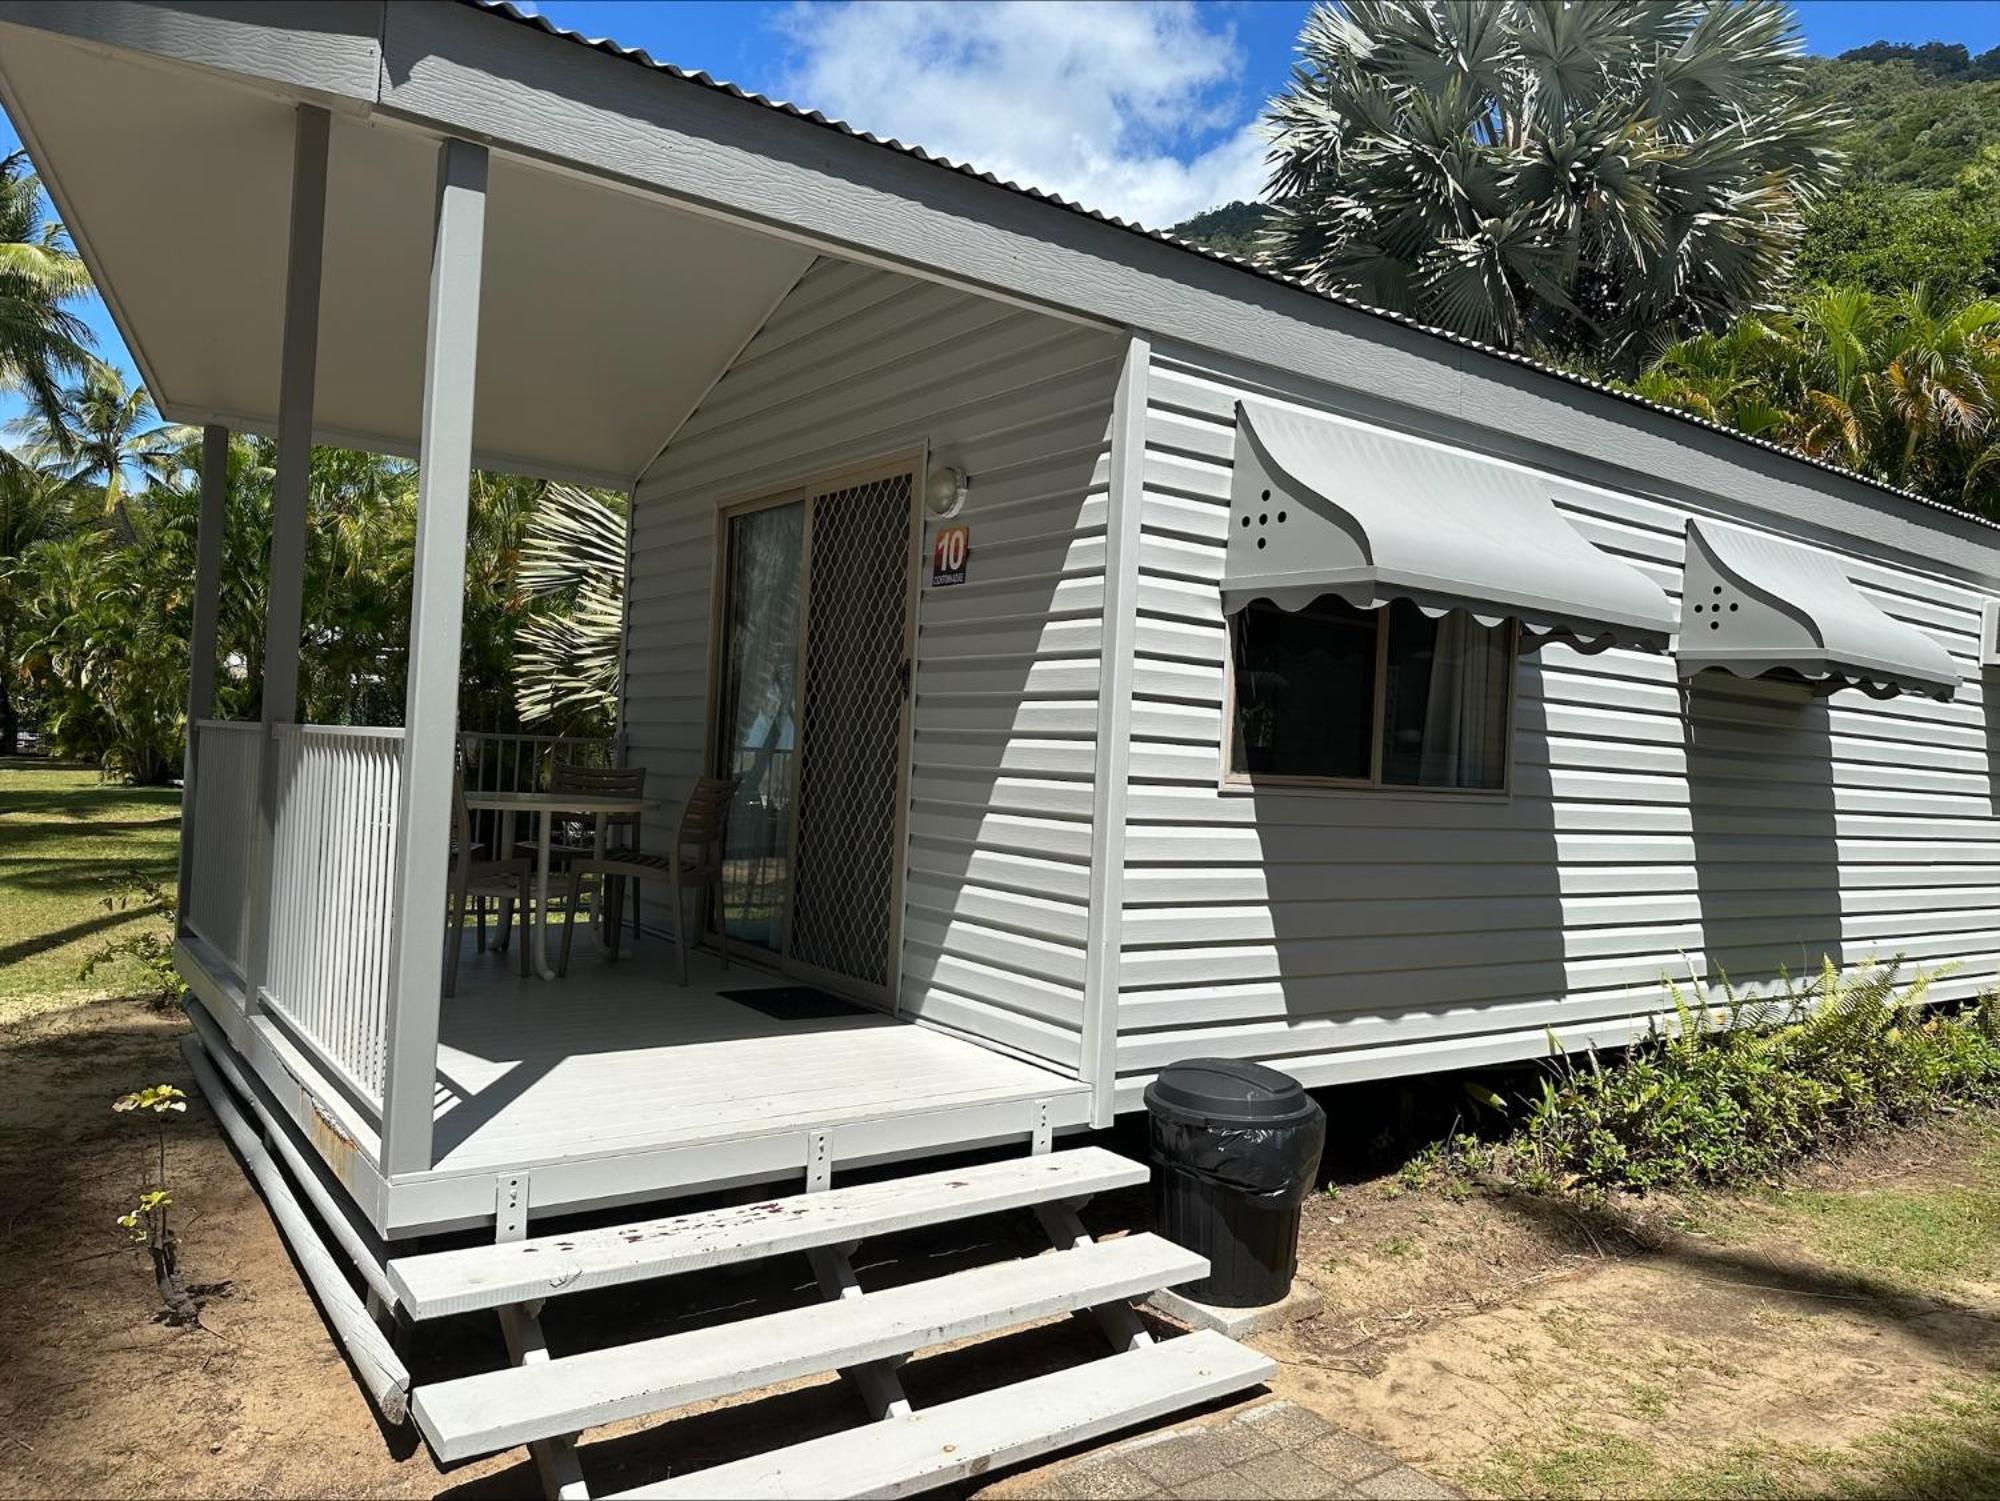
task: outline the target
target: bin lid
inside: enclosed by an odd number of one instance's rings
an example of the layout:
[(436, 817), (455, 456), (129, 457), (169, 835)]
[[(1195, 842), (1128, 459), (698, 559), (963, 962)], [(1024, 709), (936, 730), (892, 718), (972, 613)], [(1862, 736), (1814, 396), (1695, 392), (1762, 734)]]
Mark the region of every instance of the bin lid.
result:
[(1278, 1071), (1250, 1061), (1220, 1058), (1197, 1058), (1175, 1063), (1163, 1070), (1145, 1092), (1146, 1106), (1156, 1112), (1221, 1122), (1270, 1125), (1309, 1118), (1318, 1108), (1298, 1081)]

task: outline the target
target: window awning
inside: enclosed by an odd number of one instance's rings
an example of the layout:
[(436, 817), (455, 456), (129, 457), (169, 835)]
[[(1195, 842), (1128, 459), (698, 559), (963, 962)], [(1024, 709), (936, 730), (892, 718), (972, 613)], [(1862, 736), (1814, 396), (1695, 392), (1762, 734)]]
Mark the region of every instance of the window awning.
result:
[(1434, 617), (1461, 608), (1488, 625), (1516, 617), (1527, 651), (1555, 638), (1592, 652), (1617, 644), (1664, 652), (1674, 631), (1673, 607), (1665, 592), (1635, 568), (1591, 544), (1556, 508), (1561, 484), (1469, 453), (1380, 431), (1338, 419), (1248, 401), (1239, 402), (1230, 523), (1222, 588), (1225, 612), (1261, 598), (1293, 611), (1328, 593), (1366, 610), (1404, 598)]
[(1880, 698), (1907, 691), (1945, 700), (1955, 693), (1960, 675), (1951, 654), (1924, 631), (1890, 617), (1864, 597), (1835, 558), (1805, 546), (1719, 522), (1689, 520), (1678, 659), (1681, 677), (1715, 666), (1744, 677), (1776, 675), (1802, 679), (1828, 691), (1852, 685)]

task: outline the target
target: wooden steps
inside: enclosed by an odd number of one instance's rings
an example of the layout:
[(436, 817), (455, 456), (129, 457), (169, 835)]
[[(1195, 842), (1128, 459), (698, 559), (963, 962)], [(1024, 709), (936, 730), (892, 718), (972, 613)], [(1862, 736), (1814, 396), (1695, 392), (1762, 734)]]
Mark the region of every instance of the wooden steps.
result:
[[(391, 1260), (386, 1271), (399, 1300), (416, 1319), (493, 1308), (508, 1334), (513, 1366), (418, 1387), (409, 1408), (441, 1463), (528, 1444), (551, 1496), (588, 1497), (577, 1433), (837, 1370), (857, 1397), (857, 1427), (631, 1492), (665, 1496), (903, 1496), (1128, 1427), (1256, 1385), (1273, 1373), (1271, 1361), (1212, 1332), (1153, 1343), (1130, 1300), (1205, 1275), (1206, 1260), (1149, 1233), (1095, 1242), (1075, 1211), (1091, 1195), (1145, 1183), (1148, 1169), (1100, 1148), (1077, 1148), (565, 1235), (548, 1235)], [(565, 1295), (783, 1254), (808, 1257), (825, 1302), (549, 1359), (540, 1321)], [(1089, 1313), (1116, 1352), (1108, 1358), (915, 1411), (898, 1368), (920, 1351), (1072, 1313)], [(1012, 1210), (1032, 1210), (1055, 1250), (870, 1291), (856, 1277), (850, 1253), (865, 1238)]]
[(900, 1497), (1078, 1444), (1255, 1386), (1275, 1374), (1275, 1362), (1212, 1331), (1202, 1331), (840, 1433), (622, 1492), (632, 1498)]
[(387, 1266), (391, 1285), (411, 1318), (421, 1320), (849, 1242), (904, 1230), (1145, 1184), (1148, 1169), (1100, 1148), (1088, 1147), (992, 1162), (956, 1171), (927, 1174), (602, 1229), (398, 1258)]
[(1155, 1236), (1142, 1234), (1025, 1259), (1001, 1262), (889, 1289), (534, 1364), (488, 1372), (423, 1387), (412, 1404), (416, 1421), (440, 1460), (447, 1462), (823, 1372), (911, 1354), (921, 1349), (1149, 1293), (1205, 1275), (1206, 1260)]

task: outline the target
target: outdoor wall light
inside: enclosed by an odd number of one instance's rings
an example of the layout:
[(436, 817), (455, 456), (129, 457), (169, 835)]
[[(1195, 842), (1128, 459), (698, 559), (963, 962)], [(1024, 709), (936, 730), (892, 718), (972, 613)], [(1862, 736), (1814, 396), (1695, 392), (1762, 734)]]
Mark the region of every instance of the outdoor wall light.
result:
[(971, 482), (970, 475), (955, 467), (945, 466), (932, 470), (927, 481), (924, 498), (927, 513), (932, 520), (945, 520), (956, 516), (962, 510)]

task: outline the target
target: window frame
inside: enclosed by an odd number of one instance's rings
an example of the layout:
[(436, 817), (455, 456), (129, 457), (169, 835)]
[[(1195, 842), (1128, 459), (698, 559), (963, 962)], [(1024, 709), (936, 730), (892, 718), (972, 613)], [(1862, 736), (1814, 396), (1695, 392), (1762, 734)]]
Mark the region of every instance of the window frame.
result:
[(1238, 795), (1262, 790), (1397, 797), (1401, 796), (1462, 798), (1506, 802), (1513, 796), (1516, 709), (1519, 693), (1520, 621), (1510, 616), (1505, 622), (1507, 652), (1514, 669), (1509, 672), (1503, 736), (1502, 782), (1496, 789), (1384, 782), (1382, 778), (1389, 650), (1390, 604), (1375, 607), (1375, 669), (1371, 710), (1370, 771), (1367, 779), (1251, 772), (1234, 767), (1236, 678), (1235, 627), (1229, 616), (1224, 619), (1224, 670), (1219, 791)]

